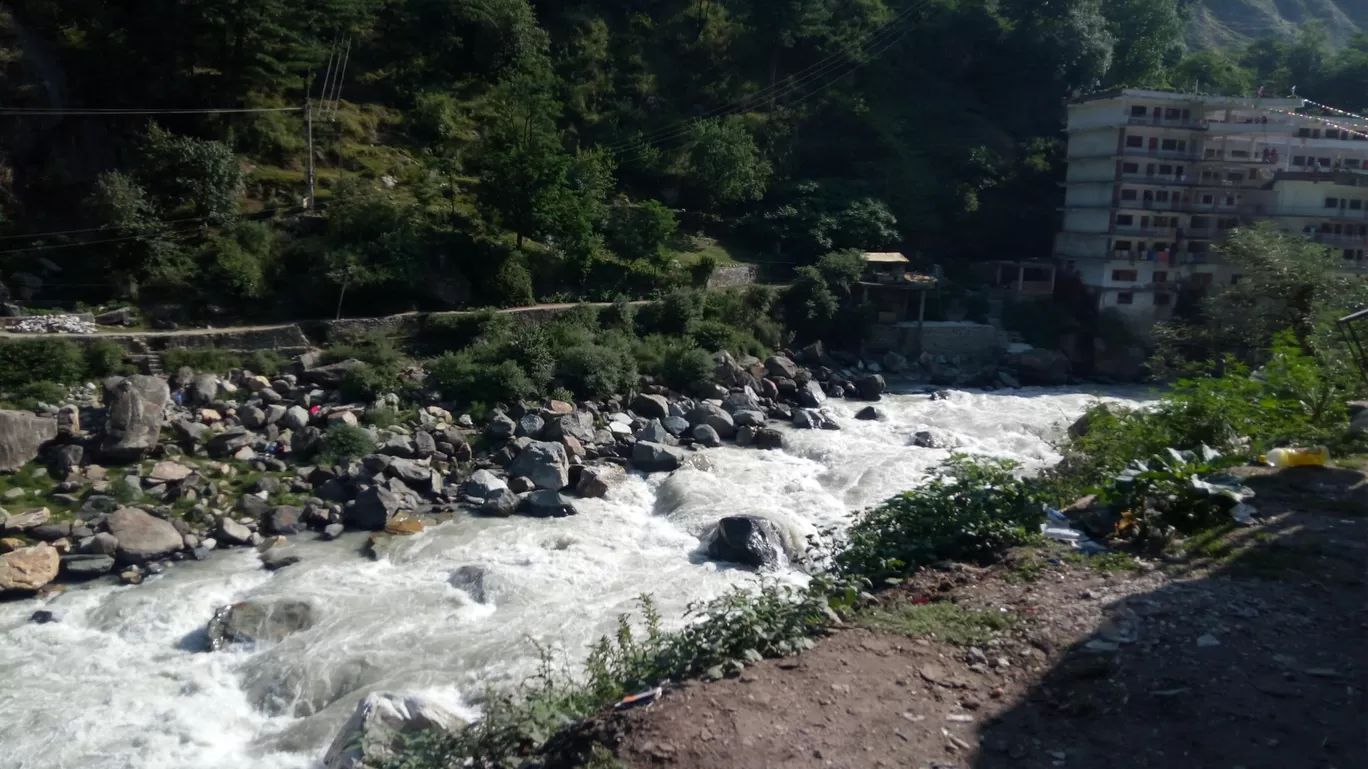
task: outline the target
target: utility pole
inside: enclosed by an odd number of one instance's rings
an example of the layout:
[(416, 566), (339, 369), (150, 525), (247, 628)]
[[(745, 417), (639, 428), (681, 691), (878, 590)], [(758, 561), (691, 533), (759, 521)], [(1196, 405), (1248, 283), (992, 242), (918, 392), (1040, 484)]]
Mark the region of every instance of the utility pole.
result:
[(315, 168), (313, 134), (312, 99), (306, 99), (305, 113), (306, 119), (308, 152), (307, 167), (308, 195), (305, 208), (310, 211), (314, 210), (315, 184)]

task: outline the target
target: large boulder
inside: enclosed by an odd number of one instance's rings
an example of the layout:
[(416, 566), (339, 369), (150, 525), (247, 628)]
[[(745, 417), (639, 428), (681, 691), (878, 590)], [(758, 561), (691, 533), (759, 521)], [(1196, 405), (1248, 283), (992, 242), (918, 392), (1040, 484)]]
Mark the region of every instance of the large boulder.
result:
[(116, 565), (115, 559), (111, 555), (97, 554), (72, 554), (61, 557), (60, 569), (65, 578), (72, 580), (82, 580), (94, 578), (113, 571)]
[(0, 593), (13, 591), (20, 592), (29, 592), (39, 590), (57, 577), (60, 565), (60, 556), (57, 550), (48, 544), (40, 544), (35, 546), (19, 548), (0, 556)]
[(332, 742), (323, 759), (323, 769), (362, 769), (367, 766), (384, 765), (404, 749), (404, 736), (428, 730), (454, 732), (465, 726), (464, 721), (436, 703), (416, 697), (376, 692), (366, 696)]
[(543, 489), (529, 493), (519, 503), (518, 512), (535, 517), (564, 517), (574, 515), (578, 512), (570, 500), (555, 490)]
[(767, 519), (756, 516), (729, 516), (719, 521), (708, 546), (708, 555), (717, 560), (743, 564), (758, 568), (773, 568), (783, 561), (782, 541), (773, 523)]
[(576, 486), (576, 492), (580, 497), (593, 498), (605, 496), (611, 487), (621, 480), (624, 475), (622, 468), (616, 465), (596, 465), (583, 468)]
[(16, 470), (37, 457), (42, 446), (57, 437), (57, 423), (55, 419), (36, 416), (31, 413), (15, 411), (0, 410), (0, 472), (7, 472)]
[(312, 627), (317, 621), (316, 612), (309, 603), (293, 600), (263, 601), (252, 600), (224, 606), (216, 610), (208, 625), (209, 646), (211, 650), (217, 650), (230, 643), (247, 643), (278, 642), (292, 634)]
[(671, 471), (679, 468), (685, 457), (683, 450), (677, 447), (646, 441), (639, 441), (633, 446), (632, 463), (636, 468), (646, 472)]
[(726, 439), (734, 438), (736, 431), (733, 416), (721, 408), (703, 402), (688, 413), (687, 418), (692, 426), (706, 425), (712, 428), (720, 438)]
[(136, 375), (131, 377), (111, 379), (105, 383), (104, 398), (107, 408), (107, 417), (101, 451), (107, 457), (115, 461), (136, 461), (156, 449), (170, 394), (166, 380), (154, 376)]
[(1034, 348), (1017, 355), (1014, 361), (1023, 384), (1047, 386), (1063, 385), (1068, 383), (1071, 369), (1068, 357), (1061, 351), (1039, 348)]
[(635, 397), (630, 404), (631, 410), (644, 419), (648, 420), (655, 419), (664, 419), (670, 415), (669, 402), (664, 396), (653, 394), (642, 394)]
[(886, 383), (882, 375), (875, 373), (870, 373), (859, 377), (855, 381), (856, 390), (859, 397), (864, 400), (872, 401), (879, 400), (886, 387)]
[(353, 505), (347, 508), (344, 516), (346, 523), (359, 528), (378, 531), (384, 529), (385, 525), (403, 506), (402, 497), (379, 485), (370, 487), (358, 495)]
[(593, 443), (595, 435), (594, 416), (586, 411), (577, 411), (572, 413), (559, 416), (548, 421), (543, 432), (546, 441), (557, 441), (569, 435), (582, 443)]
[(465, 483), (463, 492), (469, 496), (481, 499), (485, 499), (491, 496), (498, 490), (507, 489), (507, 483), (502, 479), (487, 469), (481, 469), (475, 471)]
[(184, 544), (182, 536), (170, 522), (153, 516), (137, 508), (120, 508), (109, 515), (106, 521), (109, 532), (118, 542), (118, 556), (123, 562), (140, 563), (164, 557), (182, 548)]
[(281, 535), (295, 534), (304, 530), (305, 526), (302, 520), (303, 511), (299, 507), (287, 505), (280, 505), (271, 509), (262, 520), (266, 533)]
[[(558, 490), (569, 484), (569, 462), (564, 444), (545, 441), (532, 441), (521, 451), (507, 469), (511, 477), (523, 476), (529, 478), (539, 489)], [(567, 415), (564, 419), (573, 415)]]
[(498, 411), (489, 421), (486, 427), (486, 434), (489, 439), (496, 442), (511, 439), (516, 433), (518, 424), (504, 414)]
[(768, 373), (771, 377), (793, 379), (796, 375), (798, 371), (798, 365), (787, 357), (779, 356), (774, 356), (769, 358), (764, 362)]
[(782, 450), (785, 445), (783, 434), (775, 429), (769, 428), (761, 428), (756, 431), (751, 443), (754, 447), (764, 450)]
[(758, 387), (758, 382), (754, 376), (741, 365), (727, 351), (720, 351), (714, 355), (715, 366), (714, 381), (726, 388)]
[(797, 390), (797, 400), (800, 405), (806, 408), (818, 408), (825, 403), (827, 397), (819, 382), (811, 380)]

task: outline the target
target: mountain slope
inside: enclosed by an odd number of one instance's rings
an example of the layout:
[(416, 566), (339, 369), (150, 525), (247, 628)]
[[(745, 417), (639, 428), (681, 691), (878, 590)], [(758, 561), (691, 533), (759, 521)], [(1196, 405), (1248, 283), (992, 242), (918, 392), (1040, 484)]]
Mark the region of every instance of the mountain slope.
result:
[(1188, 25), (1186, 37), (1190, 47), (1225, 47), (1240, 46), (1252, 39), (1267, 36), (1291, 36), (1302, 23), (1315, 20), (1323, 22), (1331, 43), (1337, 46), (1343, 45), (1356, 31), (1368, 31), (1368, 3), (1363, 0), (1196, 0), (1193, 4), (1192, 17)]

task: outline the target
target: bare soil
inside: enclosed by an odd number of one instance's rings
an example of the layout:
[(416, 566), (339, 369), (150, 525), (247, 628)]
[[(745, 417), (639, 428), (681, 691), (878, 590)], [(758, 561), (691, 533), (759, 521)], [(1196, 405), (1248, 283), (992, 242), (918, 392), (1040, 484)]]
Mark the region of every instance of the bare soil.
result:
[(679, 686), (648, 708), (607, 716), (591, 728), (626, 767), (687, 769), (863, 769), (1112, 767), (1319, 769), (1368, 767), (1368, 513), (1366, 476), (1356, 469), (1305, 468), (1279, 473), (1248, 469), (1264, 519), (1257, 527), (1231, 527), (1183, 544), (1184, 556), (1143, 563), (1115, 557), (1089, 561), (1055, 548), (1021, 549), (992, 567), (952, 566), (920, 573), (851, 623), (800, 656), (756, 663), (735, 678)]

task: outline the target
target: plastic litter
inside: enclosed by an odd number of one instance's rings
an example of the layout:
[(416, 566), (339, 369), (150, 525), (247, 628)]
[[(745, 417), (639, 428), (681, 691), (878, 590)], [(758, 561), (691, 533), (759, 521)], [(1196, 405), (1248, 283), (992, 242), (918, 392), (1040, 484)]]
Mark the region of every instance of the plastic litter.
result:
[(1311, 448), (1276, 448), (1270, 451), (1264, 458), (1264, 462), (1271, 467), (1280, 468), (1300, 466), (1322, 466), (1328, 463), (1330, 458), (1328, 449), (1323, 446)]
[(1085, 533), (1073, 528), (1068, 518), (1059, 511), (1049, 506), (1045, 508), (1047, 521), (1041, 525), (1041, 532), (1043, 536), (1056, 541), (1068, 543), (1081, 552), (1090, 555), (1107, 552), (1106, 546), (1089, 538)]
[(1231, 511), (1232, 518), (1240, 525), (1252, 525), (1256, 523), (1254, 517), (1258, 512), (1256, 507), (1240, 501)]
[(614, 710), (622, 710), (650, 705), (663, 694), (663, 690), (660, 686), (634, 694), (625, 696), (621, 701), (614, 706)]

